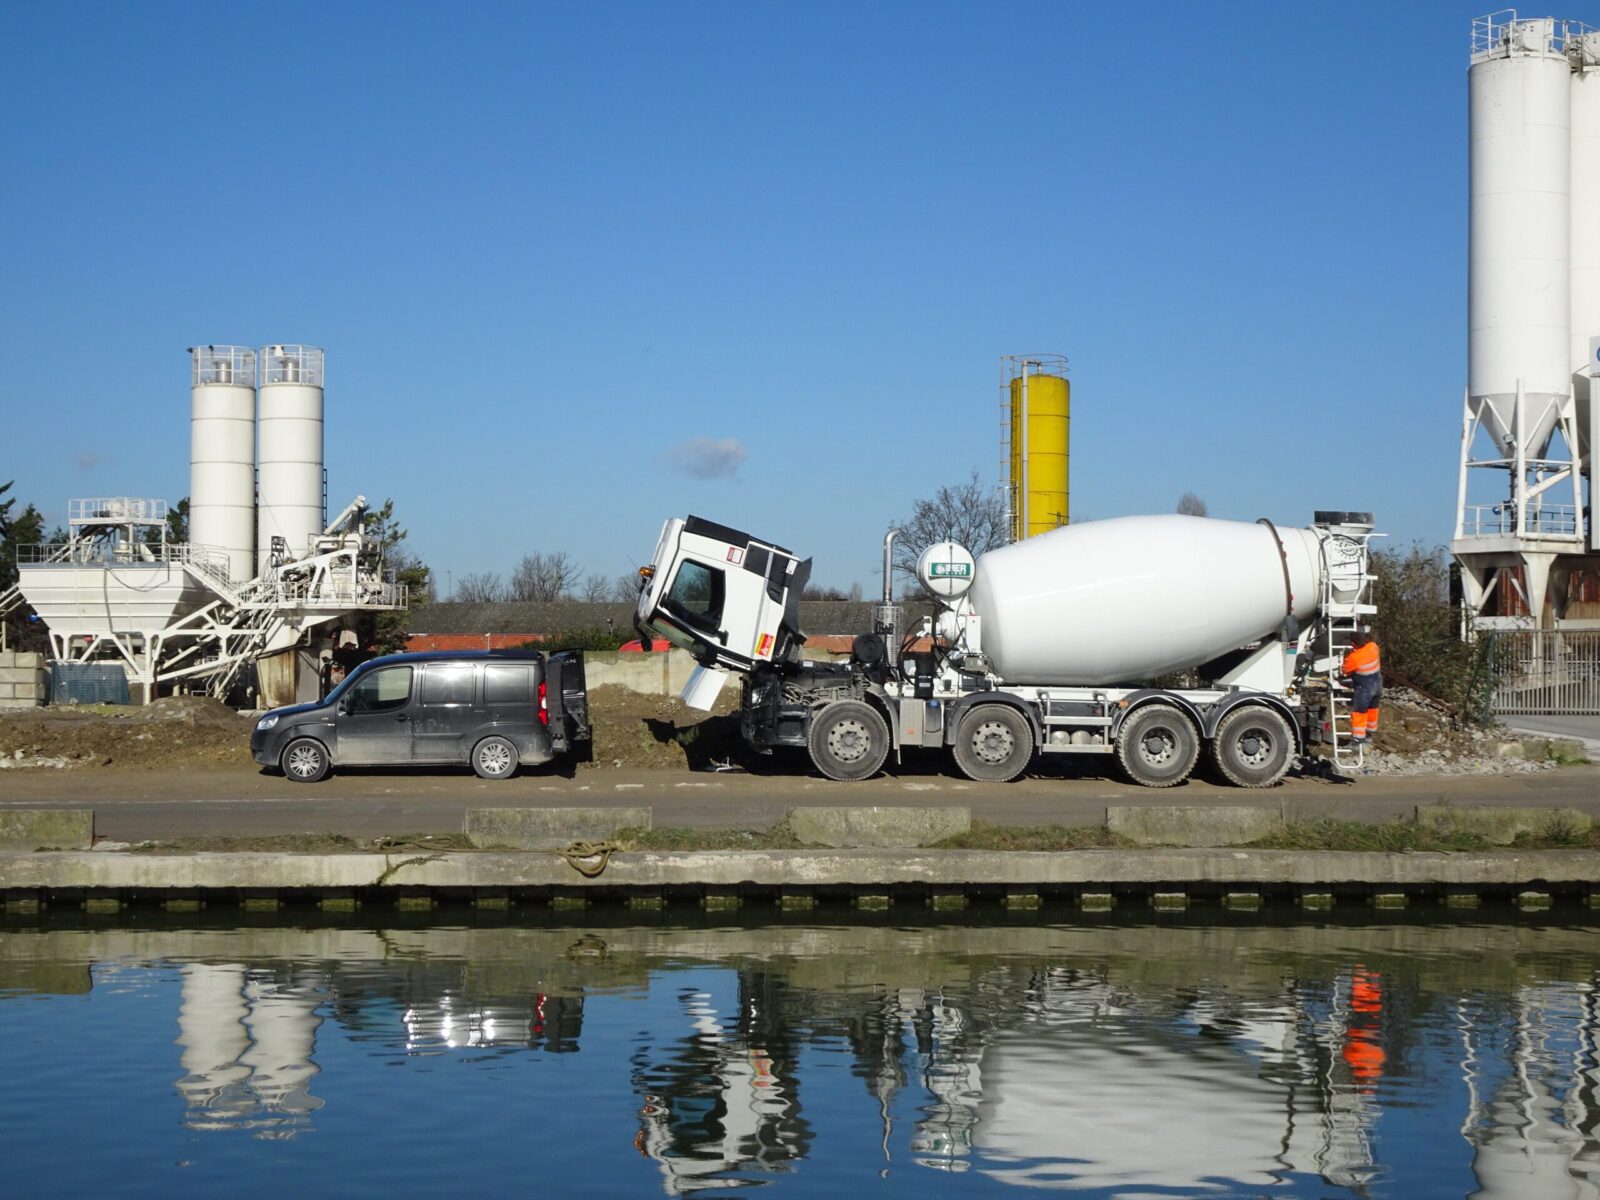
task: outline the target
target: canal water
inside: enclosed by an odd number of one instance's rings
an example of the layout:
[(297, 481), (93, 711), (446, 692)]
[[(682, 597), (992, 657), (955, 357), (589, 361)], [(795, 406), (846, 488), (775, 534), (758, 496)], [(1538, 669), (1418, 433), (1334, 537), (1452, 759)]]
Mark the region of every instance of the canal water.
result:
[(1371, 914), (1319, 922), (1192, 912), (1158, 920), (1066, 915), (918, 924), (903, 917), (724, 921), (586, 916), (578, 922), (433, 914), (425, 924), (375, 913), (353, 920), (204, 914), (187, 922), (133, 913), (114, 928), (86, 920), (0, 923), (0, 1196), (300, 1197), (737, 1195), (967, 1197), (1056, 1189), (1087, 1197), (1504, 1197), (1519, 1200), (1600, 1196), (1600, 937), (1582, 912), (1530, 915), (1507, 910), (1439, 921)]

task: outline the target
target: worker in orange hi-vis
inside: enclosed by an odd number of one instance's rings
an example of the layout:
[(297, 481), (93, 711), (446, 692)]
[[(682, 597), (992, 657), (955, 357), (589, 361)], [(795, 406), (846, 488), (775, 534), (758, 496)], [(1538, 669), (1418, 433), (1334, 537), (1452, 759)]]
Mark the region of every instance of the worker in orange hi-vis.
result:
[(1376, 733), (1379, 717), (1379, 703), (1382, 691), (1381, 661), (1379, 647), (1366, 630), (1355, 633), (1352, 647), (1342, 660), (1342, 672), (1351, 678), (1353, 689), (1351, 721), (1352, 740), (1359, 745), (1370, 741)]

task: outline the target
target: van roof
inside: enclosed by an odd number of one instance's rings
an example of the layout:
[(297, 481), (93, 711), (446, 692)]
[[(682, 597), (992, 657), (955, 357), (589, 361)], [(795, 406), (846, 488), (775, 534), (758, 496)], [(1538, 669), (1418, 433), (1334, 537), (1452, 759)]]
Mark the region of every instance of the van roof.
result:
[(495, 649), (491, 650), (445, 650), (406, 652), (383, 656), (367, 660), (358, 665), (363, 669), (379, 665), (389, 665), (446, 661), (535, 660), (545, 658), (545, 651), (526, 649)]

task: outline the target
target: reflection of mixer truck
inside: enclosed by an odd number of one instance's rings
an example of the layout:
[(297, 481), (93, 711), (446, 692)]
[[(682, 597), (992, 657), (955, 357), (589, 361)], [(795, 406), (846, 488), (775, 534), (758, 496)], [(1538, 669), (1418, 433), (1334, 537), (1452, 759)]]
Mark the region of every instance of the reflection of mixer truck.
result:
[(1170, 786), (1187, 779), (1204, 750), (1222, 776), (1238, 786), (1265, 787), (1279, 780), (1310, 741), (1329, 741), (1342, 764), (1360, 754), (1346, 742), (1347, 697), (1336, 670), (1357, 624), (1375, 611), (1368, 602), (1370, 514), (1320, 512), (1308, 529), (1172, 515), (1118, 518), (1057, 529), (987, 553), (977, 561), (959, 544), (935, 543), (917, 561), (917, 578), (942, 609), (904, 637), (890, 582), (891, 532), (885, 544), (885, 587), (873, 634), (858, 636), (848, 662), (805, 661), (798, 614), (811, 562), (739, 531), (694, 517), (667, 521), (646, 576), (635, 619), (643, 637), (662, 636), (693, 653), (701, 667), (684, 692), (687, 702), (708, 708), (729, 672), (743, 676), (741, 731), (754, 748), (805, 747), (818, 771), (840, 781), (866, 778), (911, 747), (947, 750), (969, 779), (1012, 780), (1038, 755), (1112, 755), (1130, 779), (1149, 786)]

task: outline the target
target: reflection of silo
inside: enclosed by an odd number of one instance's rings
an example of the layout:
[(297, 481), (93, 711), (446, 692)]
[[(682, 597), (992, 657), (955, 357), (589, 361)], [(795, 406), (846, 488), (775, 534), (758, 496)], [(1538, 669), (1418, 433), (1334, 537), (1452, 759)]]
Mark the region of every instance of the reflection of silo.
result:
[(1066, 359), (1053, 355), (1011, 357), (1006, 360), (1009, 419), (1008, 475), (1013, 541), (1067, 525), (1069, 518), (1069, 486), (1070, 385), (1065, 376)]
[[(1502, 452), (1512, 453), (1517, 440), (1524, 456), (1543, 456), (1557, 419), (1556, 400), (1569, 392), (1570, 236), (1570, 66), (1558, 43), (1555, 21), (1543, 19), (1497, 26), (1490, 45), (1476, 47), (1469, 73), (1470, 134), (1469, 396), (1483, 407), (1483, 422)], [(1526, 428), (1518, 439), (1514, 416), (1519, 385), (1526, 397)]]
[(256, 358), (254, 350), (232, 346), (192, 347), (191, 436), (191, 469), (189, 493), (189, 542), (226, 553), (229, 578), (237, 583), (255, 576), (255, 402)]
[(258, 981), (247, 985), (250, 1008), (247, 1023), (252, 1043), (239, 1060), (251, 1068), (250, 1085), (264, 1109), (292, 1117), (318, 1109), (322, 1102), (307, 1091), (319, 1069), (313, 1060), (316, 1032), (322, 1020), (316, 1013), (320, 998), (315, 992)]
[(274, 538), (281, 538), (288, 559), (304, 557), (324, 527), (323, 423), (323, 352), (317, 348), (295, 345), (275, 345), (261, 349), (258, 434), (259, 488), (257, 554), (262, 571), (271, 563)]
[(1600, 373), (1600, 363), (1590, 361), (1590, 339), (1600, 337), (1600, 32), (1591, 32), (1576, 40), (1571, 50), (1574, 73), (1571, 77), (1571, 330), (1570, 364), (1575, 368), (1574, 383), (1578, 403), (1577, 426), (1583, 454), (1588, 456), (1589, 407), (1596, 388), (1579, 364), (1586, 364), (1588, 371)]
[(182, 995), (178, 1018), (183, 1076), (176, 1085), (186, 1107), (185, 1124), (196, 1129), (225, 1128), (230, 1119), (253, 1110), (255, 1103), (245, 1084), (251, 1070), (239, 1060), (250, 1044), (245, 1022), (247, 1006), (244, 994), (245, 969), (241, 966), (190, 963), (182, 966)]

